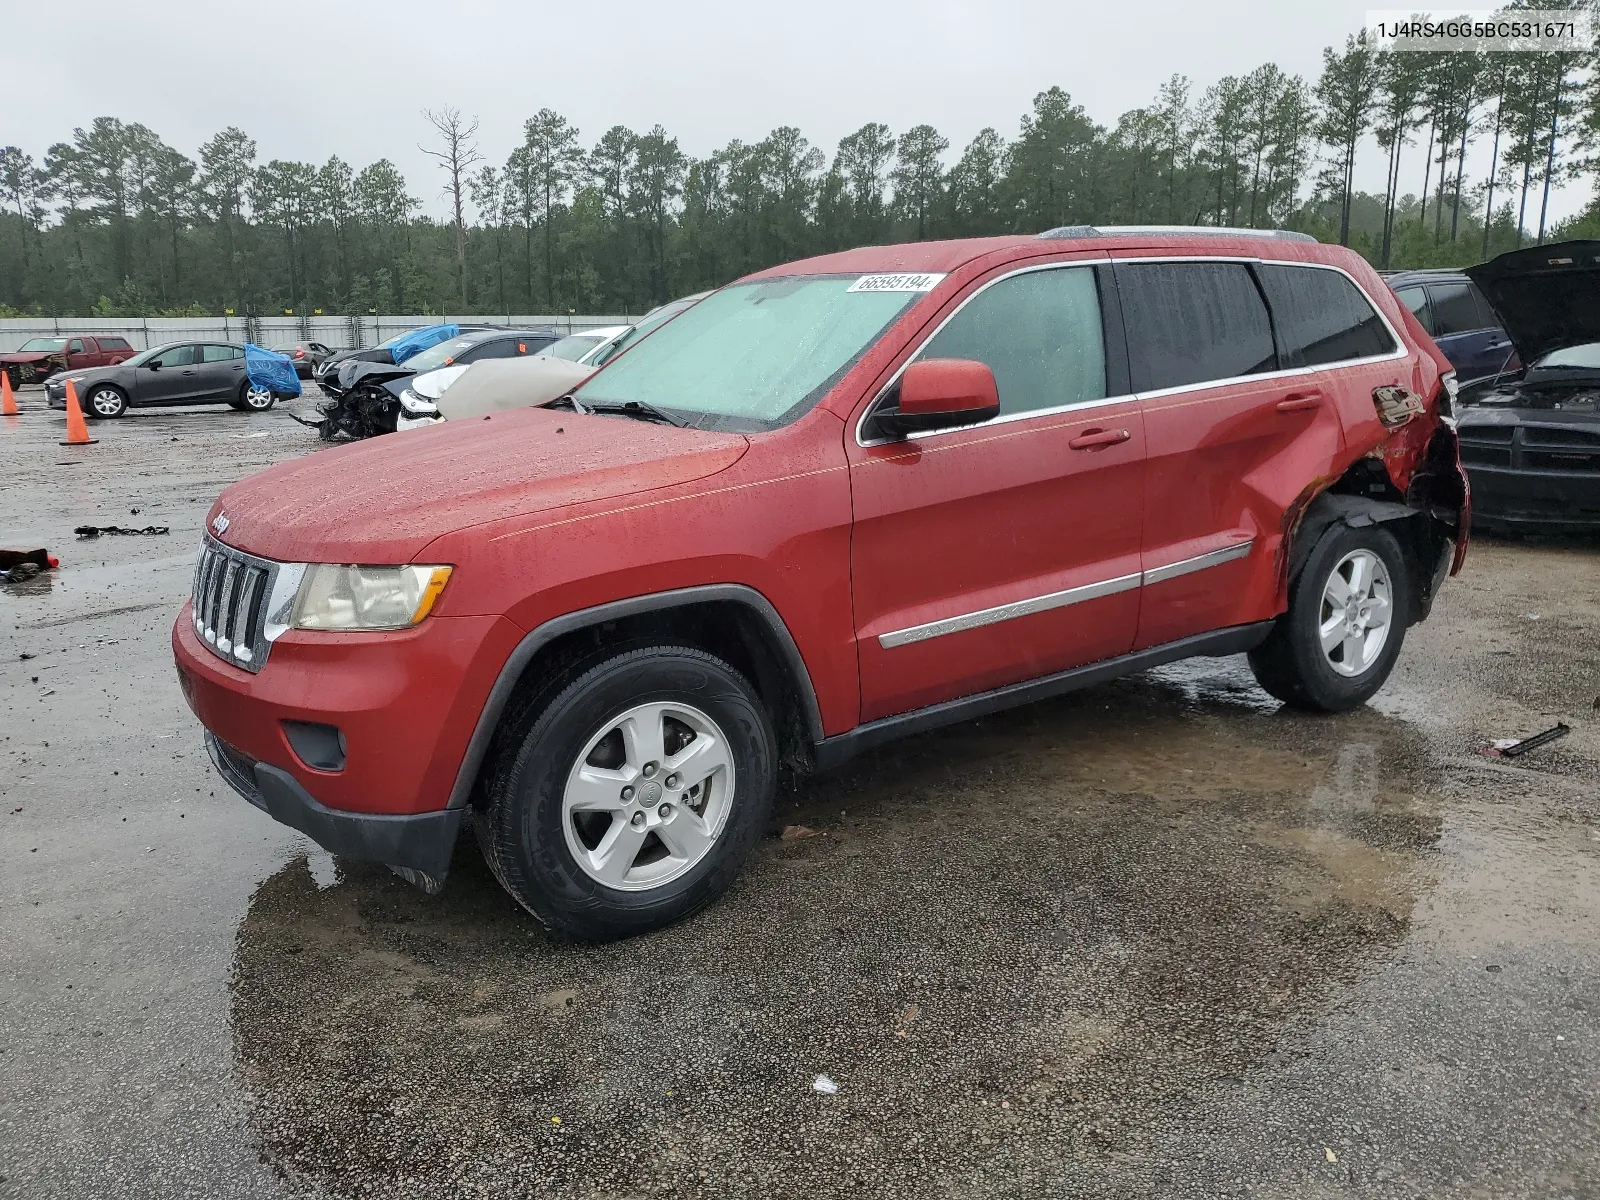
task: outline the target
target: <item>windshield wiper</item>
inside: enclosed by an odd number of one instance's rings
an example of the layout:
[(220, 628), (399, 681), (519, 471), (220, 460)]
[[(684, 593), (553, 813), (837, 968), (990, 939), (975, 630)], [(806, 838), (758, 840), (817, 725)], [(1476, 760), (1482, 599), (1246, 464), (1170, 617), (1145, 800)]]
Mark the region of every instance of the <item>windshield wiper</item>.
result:
[(546, 403), (543, 407), (554, 409), (565, 406), (575, 413), (586, 414), (591, 411), (576, 400), (575, 394), (569, 392)]
[(642, 420), (671, 425), (677, 427), (688, 427), (689, 421), (647, 403), (631, 400), (618, 403), (591, 403), (586, 406), (588, 412), (609, 415), (620, 415)]

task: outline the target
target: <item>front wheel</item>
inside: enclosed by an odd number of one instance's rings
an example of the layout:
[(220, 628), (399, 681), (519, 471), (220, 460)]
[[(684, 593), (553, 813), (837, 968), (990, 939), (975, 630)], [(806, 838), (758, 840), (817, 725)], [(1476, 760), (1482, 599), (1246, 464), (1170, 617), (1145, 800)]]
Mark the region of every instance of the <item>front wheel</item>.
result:
[(247, 381), (241, 387), (238, 407), (246, 411), (258, 412), (270, 409), (275, 401), (275, 395), (269, 388), (263, 388)]
[(684, 647), (651, 647), (614, 656), (584, 671), (537, 713), (525, 717), (526, 732), (514, 730), (488, 781), (488, 807), (474, 815), (480, 845), (495, 875), (519, 902), (551, 929), (584, 940), (605, 940), (646, 932), (687, 916), (714, 900), (731, 884), (769, 818), (776, 782), (776, 741), (769, 718), (752, 686), (728, 664), (703, 651)]
[(1289, 706), (1314, 711), (1341, 712), (1363, 705), (1385, 683), (1401, 650), (1412, 599), (1407, 561), (1395, 537), (1379, 525), (1357, 528), (1335, 525), (1319, 540), (1291, 589), (1289, 607), (1265, 642), (1248, 656), (1260, 686)]
[(127, 397), (120, 389), (110, 385), (98, 385), (90, 388), (87, 398), (86, 415), (95, 418), (117, 418), (124, 415), (128, 407)]

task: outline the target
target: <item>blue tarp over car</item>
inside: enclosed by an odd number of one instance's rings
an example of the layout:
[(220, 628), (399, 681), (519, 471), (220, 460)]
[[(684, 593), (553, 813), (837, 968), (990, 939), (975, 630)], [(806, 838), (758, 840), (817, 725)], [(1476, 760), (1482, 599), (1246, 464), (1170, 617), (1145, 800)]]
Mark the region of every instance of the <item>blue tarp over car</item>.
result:
[(391, 348), (393, 362), (397, 365), (404, 363), (410, 357), (437, 344), (457, 336), (461, 330), (457, 324), (441, 324), (416, 330), (395, 341)]
[(277, 396), (301, 396), (301, 385), (292, 360), (288, 355), (277, 353), (252, 344), (245, 344), (246, 371), (250, 381), (257, 388), (268, 388)]

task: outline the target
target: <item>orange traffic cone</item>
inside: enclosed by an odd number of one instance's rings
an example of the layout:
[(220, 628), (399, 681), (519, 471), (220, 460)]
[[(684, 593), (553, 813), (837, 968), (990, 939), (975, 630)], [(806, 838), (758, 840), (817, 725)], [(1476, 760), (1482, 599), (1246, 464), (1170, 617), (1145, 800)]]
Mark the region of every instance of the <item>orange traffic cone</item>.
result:
[(19, 410), (13, 393), (9, 371), (0, 370), (0, 415), (9, 416), (19, 415)]
[(69, 379), (66, 383), (67, 425), (67, 439), (61, 442), (62, 445), (80, 445), (95, 444), (98, 440), (89, 437), (87, 428), (77, 396), (74, 382)]

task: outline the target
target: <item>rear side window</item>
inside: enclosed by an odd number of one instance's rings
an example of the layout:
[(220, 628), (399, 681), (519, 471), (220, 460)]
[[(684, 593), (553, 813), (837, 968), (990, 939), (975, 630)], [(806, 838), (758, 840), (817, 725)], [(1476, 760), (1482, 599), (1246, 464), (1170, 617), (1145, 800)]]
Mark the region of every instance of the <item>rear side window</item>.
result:
[(1216, 381), (1276, 370), (1277, 361), (1267, 309), (1254, 280), (1243, 263), (1173, 263), (1119, 264), (1116, 271), (1129, 351), (1133, 390), (1142, 392)]
[(1092, 266), (1030, 271), (1000, 280), (978, 293), (922, 348), (917, 357), (968, 359), (986, 363), (995, 375), (1002, 415), (1063, 406), (1103, 398), (1106, 394), (1106, 365), (1103, 327), (1097, 284)]
[(124, 351), (131, 350), (131, 345), (122, 337), (102, 337), (97, 340), (101, 349), (107, 351)]
[(243, 357), (243, 350), (237, 347), (222, 345), (209, 344), (201, 347), (202, 361), (207, 363), (229, 361)]
[(1321, 365), (1391, 353), (1397, 347), (1377, 312), (1353, 282), (1335, 270), (1268, 263), (1256, 267), (1276, 325), (1283, 368)]
[(1431, 335), (1435, 332), (1432, 314), (1426, 289), (1421, 286), (1399, 288), (1396, 294), (1404, 305), (1412, 312), (1426, 331)]
[(1440, 283), (1428, 285), (1436, 336), (1446, 336), (1485, 328), (1487, 323), (1471, 288), (1465, 283)]

